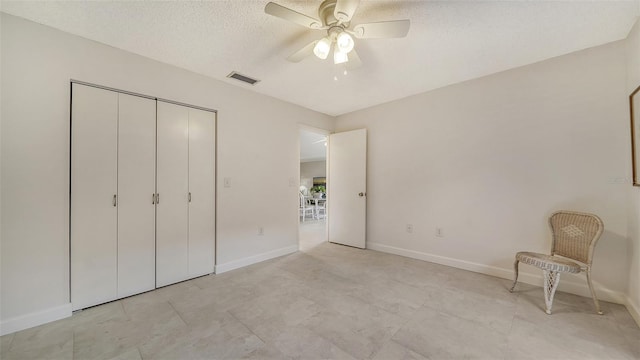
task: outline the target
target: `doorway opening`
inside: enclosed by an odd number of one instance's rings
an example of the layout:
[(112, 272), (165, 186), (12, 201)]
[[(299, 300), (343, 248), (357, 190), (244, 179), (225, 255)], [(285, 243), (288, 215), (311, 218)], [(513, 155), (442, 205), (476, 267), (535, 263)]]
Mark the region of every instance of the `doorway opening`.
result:
[(328, 132), (324, 130), (300, 125), (299, 133), (299, 185), (299, 209), (298, 213), (299, 225), (299, 251), (307, 251), (327, 241), (327, 222), (328, 218), (327, 205), (329, 198), (327, 191), (327, 174)]

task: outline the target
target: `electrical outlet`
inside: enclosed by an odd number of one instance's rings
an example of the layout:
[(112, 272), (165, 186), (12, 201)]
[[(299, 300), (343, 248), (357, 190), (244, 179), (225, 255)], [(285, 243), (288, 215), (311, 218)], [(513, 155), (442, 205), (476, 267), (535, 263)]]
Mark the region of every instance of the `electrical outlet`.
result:
[(224, 187), (226, 188), (230, 188), (231, 186), (231, 178), (226, 177), (225, 179), (224, 177)]
[(263, 234), (264, 236), (264, 229), (263, 227), (259, 227), (258, 230), (258, 235), (262, 236)]
[(406, 232), (409, 233), (413, 233), (413, 225), (411, 224), (407, 224), (406, 227)]
[(437, 227), (436, 230), (435, 235), (438, 237), (444, 237), (443, 229), (439, 227)]

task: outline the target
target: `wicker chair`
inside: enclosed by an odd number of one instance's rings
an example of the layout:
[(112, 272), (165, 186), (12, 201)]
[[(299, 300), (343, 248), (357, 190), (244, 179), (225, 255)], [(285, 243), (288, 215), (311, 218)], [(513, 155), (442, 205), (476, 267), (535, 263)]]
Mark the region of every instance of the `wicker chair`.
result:
[(567, 211), (559, 211), (552, 214), (549, 220), (553, 236), (551, 255), (528, 252), (518, 252), (514, 263), (515, 273), (515, 280), (510, 290), (512, 293), (517, 283), (519, 261), (543, 269), (544, 281), (544, 290), (546, 313), (551, 314), (553, 300), (560, 278), (560, 272), (575, 273), (586, 272), (587, 282), (598, 314), (603, 314), (594, 290), (591, 279), (591, 268), (595, 246), (603, 231), (604, 226), (602, 220), (596, 215), (584, 213)]

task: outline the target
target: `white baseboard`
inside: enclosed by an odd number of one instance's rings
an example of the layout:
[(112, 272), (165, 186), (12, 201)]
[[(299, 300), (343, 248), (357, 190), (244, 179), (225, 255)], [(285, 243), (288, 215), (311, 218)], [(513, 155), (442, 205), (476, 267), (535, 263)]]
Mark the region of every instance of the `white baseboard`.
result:
[(638, 325), (639, 327), (640, 325), (640, 307), (637, 303), (636, 305), (633, 300), (628, 296), (627, 295), (625, 305), (627, 309)]
[(72, 316), (72, 307), (70, 303), (37, 312), (24, 315), (0, 321), (0, 335), (4, 335), (40, 325), (68, 317)]
[(294, 253), (298, 251), (298, 244), (274, 250), (260, 254), (221, 264), (215, 266), (216, 273), (218, 274), (222, 273), (247, 266), (278, 257)]
[[(372, 250), (403, 256), (489, 275), (507, 279), (513, 279), (513, 270), (446, 257), (374, 243), (368, 243), (367, 247)], [(0, 336), (8, 334), (72, 316), (72, 307), (70, 303), (37, 312), (0, 321)], [(215, 266), (216, 273), (221, 273), (293, 253), (298, 252), (298, 245), (293, 245)], [(624, 304), (640, 327), (640, 306), (636, 304), (625, 294), (602, 287), (594, 283), (598, 296), (601, 300)], [(561, 283), (560, 290), (575, 294), (589, 297), (590, 295), (587, 285), (566, 281)], [(533, 285), (540, 286), (542, 282), (542, 276), (520, 272), (519, 281)]]
[[(514, 273), (513, 268), (508, 269), (457, 259), (400, 248), (382, 244), (368, 242), (367, 248), (373, 250), (402, 256), (444, 265), (475, 272), (506, 279), (513, 279)], [(624, 293), (609, 289), (594, 281), (594, 285), (597, 295), (600, 300), (612, 302), (626, 305), (628, 297)], [(582, 283), (567, 281), (561, 281), (558, 290), (582, 296), (591, 297), (591, 296), (586, 280)], [(542, 274), (534, 274), (523, 272), (521, 267), (518, 280), (517, 281), (537, 286), (542, 286), (543, 282)]]
[[(33, 313), (20, 316), (0, 321), (0, 336), (26, 329), (72, 316), (72, 304), (67, 304)], [(221, 273), (236, 269), (278, 257), (294, 253), (298, 251), (298, 245), (293, 245), (253, 256), (218, 265), (215, 268), (216, 273)]]

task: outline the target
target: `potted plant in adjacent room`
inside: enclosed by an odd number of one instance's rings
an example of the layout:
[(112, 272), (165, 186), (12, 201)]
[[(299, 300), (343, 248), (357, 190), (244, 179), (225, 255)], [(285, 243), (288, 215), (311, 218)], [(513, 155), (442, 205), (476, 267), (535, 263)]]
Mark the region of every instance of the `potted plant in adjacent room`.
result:
[(325, 197), (326, 189), (324, 186), (313, 186), (310, 190), (313, 195), (314, 198), (323, 198)]

